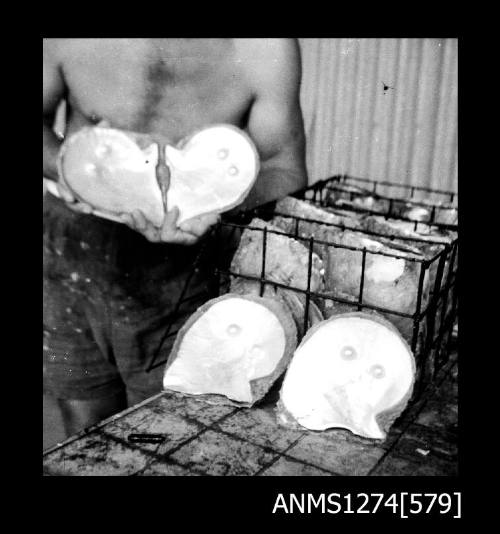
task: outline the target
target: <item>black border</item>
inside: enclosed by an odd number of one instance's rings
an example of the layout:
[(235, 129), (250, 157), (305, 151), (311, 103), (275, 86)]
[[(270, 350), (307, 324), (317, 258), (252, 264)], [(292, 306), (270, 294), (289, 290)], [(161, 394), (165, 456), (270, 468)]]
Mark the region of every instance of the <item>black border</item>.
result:
[[(484, 374), (495, 355), (479, 333), (487, 330), (487, 307), (476, 301), (495, 287), (494, 278), (487, 279), (487, 265), (496, 267), (496, 224), (487, 224), (487, 209), (484, 207), (484, 190), (497, 180), (492, 169), (483, 172), (478, 169), (481, 159), (466, 157), (474, 140), (478, 140), (478, 129), (471, 130), (468, 122), (478, 109), (483, 113), (485, 102), (477, 102), (468, 112), (465, 102), (468, 95), (484, 98), (478, 88), (479, 80), (485, 81), (485, 71), (477, 65), (471, 66), (478, 76), (471, 76), (470, 66), (478, 61), (479, 51), (469, 49), (469, 40), (459, 36), (460, 350), (459, 477), (177, 477), (172, 480), (149, 478), (144, 482), (78, 482), (59, 476), (56, 481), (52, 477), (43, 478), (42, 492), (53, 510), (50, 500), (56, 498), (58, 510), (62, 510), (66, 503), (59, 498), (65, 492), (73, 510), (77, 497), (72, 492), (81, 490), (80, 499), (91, 492), (93, 502), (97, 498), (105, 509), (109, 495), (119, 496), (119, 509), (134, 514), (135, 511), (146, 518), (156, 514), (164, 527), (175, 514), (178, 518), (219, 519), (223, 524), (231, 516), (243, 526), (252, 519), (279, 519), (270, 512), (277, 492), (462, 491), (464, 519), (471, 514), (472, 504), (479, 505), (485, 490), (480, 477), (490, 477), (489, 467), (481, 465), (481, 455), (492, 458), (496, 451), (495, 440), (492, 433), (496, 422), (491, 420), (497, 406), (485, 398)], [(29, 45), (29, 55), (15, 52), (15, 76), (20, 76), (21, 84), (15, 88), (15, 98), (11, 97), (14, 116), (9, 123), (17, 126), (17, 133), (6, 137), (12, 139), (16, 154), (8, 159), (16, 167), (6, 174), (19, 189), (10, 196), (13, 213), (4, 221), (5, 232), (12, 242), (4, 245), (9, 252), (3, 262), (12, 268), (12, 278), (4, 276), (4, 283), (14, 294), (7, 299), (7, 316), (18, 330), (4, 333), (15, 340), (10, 352), (15, 359), (13, 420), (21, 424), (12, 442), (22, 459), (18, 465), (28, 473), (41, 475), (40, 442), (35, 429), (41, 429), (38, 388), (42, 385), (36, 356), (39, 353), (39, 339), (35, 333), (41, 331), (41, 307), (35, 295), (41, 295), (39, 272), (37, 266), (41, 262), (41, 247), (37, 249), (35, 235), (38, 230), (35, 220), (41, 221), (41, 195), (34, 185), (35, 169), (24, 169), (24, 165), (35, 166), (35, 158), (29, 157), (25, 142), (34, 130), (33, 119), (36, 116), (34, 72), (41, 71), (35, 51), (41, 44), (39, 39), (23, 39), (23, 46)], [(300, 36), (326, 37), (360, 36), (358, 31), (326, 36), (320, 25), (308, 30), (286, 25), (286, 34), (294, 33)], [(427, 35), (458, 37), (456, 30), (426, 30)], [(59, 36), (64, 25), (46, 31), (41, 36)], [(119, 35), (133, 35), (114, 23), (113, 27)], [(283, 519), (305, 519), (310, 516), (290, 515)], [(412, 32), (398, 31), (397, 36), (413, 36)], [(338, 516), (319, 516), (337, 522)], [(273, 36), (283, 36), (283, 26)], [(365, 519), (353, 514), (345, 519)], [(113, 36), (114, 32), (108, 29), (104, 34)], [(86, 37), (91, 32), (79, 30)], [(361, 37), (372, 37), (371, 31)], [(371, 521), (379, 516), (366, 516)], [(493, 323), (491, 332), (499, 328)], [(195, 36), (206, 35), (203, 30)]]

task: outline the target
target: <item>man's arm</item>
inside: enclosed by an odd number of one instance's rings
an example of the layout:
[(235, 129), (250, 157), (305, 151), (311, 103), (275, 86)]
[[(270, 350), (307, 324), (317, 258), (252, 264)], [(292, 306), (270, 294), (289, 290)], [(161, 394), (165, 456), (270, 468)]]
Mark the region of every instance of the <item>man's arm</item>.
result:
[(307, 174), (305, 162), (305, 135), (299, 97), (301, 74), (300, 49), (296, 40), (288, 39), (254, 40), (250, 46), (254, 47), (252, 60), (248, 62), (250, 66), (248, 70), (255, 93), (254, 101), (250, 111), (248, 126), (248, 132), (255, 143), (261, 157), (261, 169), (255, 185), (240, 209), (248, 209), (281, 198), (307, 186)]
[(53, 125), (56, 112), (58, 106), (65, 94), (65, 86), (59, 64), (56, 58), (55, 49), (55, 44), (50, 40), (44, 40), (43, 45), (43, 173), (44, 177), (54, 181), (58, 180), (57, 168), (56, 163), (61, 141), (53, 131)]
[(66, 89), (57, 55), (57, 46), (53, 39), (44, 39), (43, 46), (43, 177), (56, 183), (59, 196), (64, 199), (69, 207), (76, 212), (89, 214), (93, 211), (91, 206), (86, 203), (78, 201), (67, 187), (59, 181), (57, 166), (57, 157), (62, 142), (54, 132), (53, 127), (56, 112), (59, 104), (66, 93)]

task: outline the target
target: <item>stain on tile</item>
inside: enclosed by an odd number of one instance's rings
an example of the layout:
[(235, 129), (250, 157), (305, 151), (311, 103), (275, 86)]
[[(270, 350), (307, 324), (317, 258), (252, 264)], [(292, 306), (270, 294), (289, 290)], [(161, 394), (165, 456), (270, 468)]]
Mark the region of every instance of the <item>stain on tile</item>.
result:
[(297, 444), (287, 451), (286, 455), (312, 464), (316, 466), (333, 472), (339, 475), (352, 476), (366, 475), (386, 452), (382, 447), (372, 444), (363, 443), (356, 438), (345, 433), (336, 432), (325, 434), (308, 434), (302, 437)]
[(157, 404), (157, 409), (167, 411), (173, 412), (182, 416), (185, 416), (200, 422), (206, 425), (209, 425), (219, 420), (229, 414), (238, 410), (237, 407), (225, 405), (214, 405), (195, 397), (183, 396), (173, 392), (165, 392), (164, 396), (160, 398)]
[(216, 476), (223, 476), (227, 475), (236, 476), (244, 475), (249, 476), (254, 475), (279, 455), (272, 453), (260, 447), (231, 437), (208, 430), (193, 441), (188, 443), (175, 452), (171, 456), (176, 462), (189, 468), (193, 467), (209, 475)]
[(442, 460), (422, 458), (420, 461), (413, 461), (392, 455), (390, 455), (381, 462), (370, 474), (370, 476), (457, 476), (457, 468), (455, 462), (447, 462)]
[(291, 430), (278, 426), (273, 406), (259, 409), (242, 409), (216, 425), (217, 427), (226, 432), (235, 435), (255, 444), (270, 448), (279, 452), (283, 451), (305, 433), (305, 431), (295, 430)]
[(273, 464), (260, 473), (260, 476), (336, 476), (331, 473), (307, 464), (298, 461), (283, 457), (280, 457), (278, 461)]
[(44, 457), (43, 466), (45, 472), (52, 475), (69, 476), (129, 476), (144, 468), (152, 460), (150, 456), (137, 449), (130, 448), (112, 440), (98, 432), (94, 432), (70, 443), (66, 446), (55, 450)]

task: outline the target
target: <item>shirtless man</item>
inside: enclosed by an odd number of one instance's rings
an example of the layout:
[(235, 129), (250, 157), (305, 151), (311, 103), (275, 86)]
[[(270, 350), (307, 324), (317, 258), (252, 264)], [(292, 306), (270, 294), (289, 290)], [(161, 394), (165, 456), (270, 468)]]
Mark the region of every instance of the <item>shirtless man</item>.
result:
[(111, 127), (148, 135), (159, 142), (174, 144), (201, 127), (217, 123), (229, 123), (246, 130), (256, 145), (261, 161), (261, 169), (256, 184), (240, 209), (246, 209), (280, 198), (306, 186), (304, 129), (299, 101), (300, 61), (298, 42), (285, 39), (44, 39), (43, 113), (43, 154), (44, 176), (53, 181), (61, 200), (48, 193), (44, 208), (44, 391), (57, 399), (68, 435), (160, 391), (162, 374), (144, 371), (177, 297), (183, 280), (207, 231), (216, 221), (215, 216), (204, 216), (177, 226), (177, 209), (167, 213), (162, 228), (156, 230), (139, 212), (123, 216), (123, 225), (92, 216), (92, 207), (75, 200), (69, 191), (57, 182), (56, 158), (61, 141), (53, 131), (55, 113), (61, 100), (66, 99), (66, 135), (86, 126), (104, 121)]

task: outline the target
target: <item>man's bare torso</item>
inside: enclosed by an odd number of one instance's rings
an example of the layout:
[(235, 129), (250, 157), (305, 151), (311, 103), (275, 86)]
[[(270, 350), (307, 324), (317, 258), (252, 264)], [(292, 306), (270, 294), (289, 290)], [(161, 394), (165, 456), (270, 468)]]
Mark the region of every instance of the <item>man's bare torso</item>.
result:
[(112, 127), (144, 133), (161, 133), (174, 142), (207, 124), (228, 123), (243, 127), (253, 98), (251, 83), (252, 48), (252, 43), (226, 39), (72, 39), (59, 42), (57, 48), (62, 73), (67, 90), (67, 134), (87, 124), (107, 120)]

